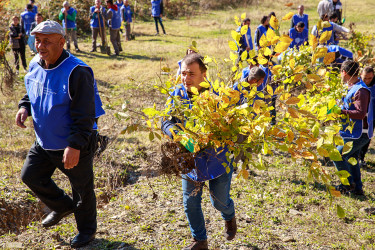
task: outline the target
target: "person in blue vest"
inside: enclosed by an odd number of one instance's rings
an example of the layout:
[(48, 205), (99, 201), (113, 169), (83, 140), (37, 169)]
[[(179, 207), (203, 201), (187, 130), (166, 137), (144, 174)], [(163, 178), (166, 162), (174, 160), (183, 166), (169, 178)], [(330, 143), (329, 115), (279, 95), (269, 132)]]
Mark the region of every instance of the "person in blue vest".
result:
[[(36, 4), (35, 6), (35, 0), (30, 0), (29, 3), (30, 4), (32, 5), (32, 12), (34, 13), (38, 13), (38, 8)], [(25, 11), (27, 11), (27, 7), (26, 6)]]
[[(96, 201), (94, 189), (93, 159), (96, 146), (96, 134), (95, 130), (96, 104), (95, 82), (92, 69), (81, 60), (64, 50), (65, 41), (64, 37), (65, 32), (61, 25), (54, 21), (48, 20), (39, 24), (31, 33), (35, 36), (38, 53), (31, 61), (29, 67), (29, 72), (25, 77), (26, 94), (20, 102), (15, 121), (19, 127), (26, 128), (25, 123), (28, 116), (32, 116), (36, 138), (27, 156), (21, 172), (21, 179), (37, 196), (40, 200), (52, 210), (42, 221), (42, 225), (47, 228), (57, 224), (65, 217), (74, 212), (78, 233), (71, 241), (71, 247), (76, 248), (86, 245), (95, 238), (95, 234), (97, 227), (97, 220)], [(51, 177), (57, 168), (68, 177), (72, 188), (72, 198), (59, 188)]]
[(124, 4), (124, 1), (122, 0), (117, 0), (115, 4), (117, 5), (120, 10), (123, 6)]
[[(373, 106), (375, 106), (375, 75), (374, 68), (370, 66), (366, 66), (362, 71), (361, 74), (361, 78), (364, 83), (370, 88), (371, 94), (371, 101), (373, 102)], [(365, 157), (367, 153), (371, 140), (361, 149), (359, 160), (360, 167), (363, 167), (367, 165), (366, 160), (365, 162)], [(374, 111), (375, 113), (375, 108)]]
[[(233, 89), (239, 91), (240, 91), (240, 100), (238, 104), (239, 106), (248, 102), (248, 100), (244, 97), (243, 90), (250, 91), (250, 87), (256, 86), (258, 92), (262, 92), (264, 89), (264, 81), (267, 76), (265, 72), (260, 68), (257, 66), (252, 66), (247, 72), (245, 77), (241, 78), (241, 80), (233, 85)], [(246, 82), (250, 84), (250, 86), (246, 87), (241, 86), (241, 82)], [(256, 95), (253, 101), (260, 99), (263, 99)]]
[(21, 26), (22, 26), (24, 30), (26, 35), (29, 36), (30, 34), (31, 23), (32, 24), (34, 22), (36, 13), (35, 14), (32, 10), (33, 8), (31, 4), (28, 4), (26, 7), (27, 10), (21, 13)]
[(353, 60), (353, 53), (350, 51), (337, 45), (328, 45), (327, 48), (327, 53), (335, 52), (335, 59), (333, 63), (332, 62), (332, 67), (335, 67), (340, 68), (342, 63), (347, 60)]
[(117, 5), (113, 4), (113, 0), (106, 0), (108, 10), (107, 11), (106, 18), (107, 18), (110, 29), (110, 39), (115, 51), (115, 56), (118, 56), (120, 52), (122, 49), (120, 37), (120, 31), (122, 19), (120, 10), (117, 6)]
[(77, 12), (74, 8), (69, 5), (68, 1), (64, 1), (63, 6), (59, 14), (59, 20), (62, 21), (63, 28), (65, 29), (66, 33), (66, 37), (67, 51), (70, 52), (70, 40), (71, 38), (73, 42), (75, 47), (76, 52), (79, 52), (77, 37), (77, 31), (76, 18)]
[(243, 21), (241, 26), (237, 28), (237, 30), (236, 31), (240, 33), (242, 27), (246, 25), (248, 27), (247, 32), (246, 34), (242, 35), (239, 41), (240, 44), (239, 51), (240, 56), (243, 52), (244, 51), (248, 51), (253, 50), (253, 45), (250, 26), (251, 21), (250, 18), (245, 18)]
[[(348, 93), (342, 98), (343, 104), (340, 108), (336, 106), (332, 112), (345, 115), (348, 118), (342, 118), (342, 128), (340, 131), (340, 135), (343, 139), (344, 143), (353, 142), (353, 145), (350, 151), (343, 153), (344, 146), (338, 146), (337, 149), (342, 155), (342, 161), (333, 161), (338, 171), (344, 170), (350, 173), (348, 179), (349, 185), (345, 185), (341, 184), (335, 188), (344, 194), (352, 193), (356, 195), (363, 195), (363, 185), (361, 179), (361, 175), (360, 168), (358, 163), (359, 155), (363, 146), (365, 146), (373, 135), (373, 119), (374, 111), (372, 102), (370, 102), (371, 96), (370, 90), (366, 84), (358, 77), (359, 73), (359, 65), (356, 61), (346, 60), (341, 67), (341, 76), (342, 80), (348, 87)], [(352, 156), (358, 161), (354, 166), (348, 161)], [(352, 131), (348, 128), (349, 124), (353, 124), (353, 128)]]
[(299, 22), (295, 27), (289, 30), (289, 37), (293, 40), (290, 45), (289, 47), (292, 48), (297, 47), (297, 49), (306, 42), (308, 41), (308, 31), (309, 30), (305, 29), (305, 25), (304, 22)]
[(269, 17), (267, 16), (263, 16), (261, 19), (261, 25), (259, 25), (255, 31), (254, 40), (254, 45), (256, 50), (258, 51), (261, 47), (259, 43), (260, 39), (263, 35), (266, 35), (266, 33), (269, 27)]
[[(182, 175), (183, 203), (185, 211), (193, 238), (193, 242), (188, 246), (182, 249), (208, 249), (207, 236), (204, 217), (201, 206), (203, 183), (209, 180), (209, 185), (211, 201), (214, 207), (221, 212), (222, 217), (225, 221), (225, 226), (224, 235), (227, 240), (231, 240), (235, 237), (237, 229), (235, 214), (234, 203), (230, 196), (230, 189), (233, 167), (231, 163), (227, 161), (226, 152), (228, 152), (228, 148), (220, 148), (215, 151), (212, 147), (199, 152), (195, 158), (195, 169), (189, 173)], [(208, 90), (200, 86), (201, 82), (205, 81), (207, 68), (203, 62), (203, 57), (197, 53), (193, 53), (185, 56), (182, 62), (181, 84), (177, 86), (171, 93), (171, 96), (179, 97), (191, 108), (194, 104), (192, 100), (192, 87), (198, 88), (199, 93)], [(181, 124), (181, 120), (173, 116), (171, 120), (164, 120), (162, 123), (162, 129), (169, 137), (173, 138), (173, 132), (178, 133), (182, 129), (177, 123)], [(174, 103), (171, 98), (168, 103), (168, 107), (172, 113)], [(227, 173), (223, 163), (227, 163), (231, 172)]]
[(291, 29), (295, 27), (299, 22), (303, 22), (305, 24), (304, 28), (308, 30), (309, 28), (308, 14), (304, 14), (304, 5), (299, 5), (298, 8), (298, 14), (296, 14), (292, 17), (291, 22)]
[(332, 33), (328, 41), (323, 44), (324, 45), (335, 45), (335, 35), (334, 37), (335, 32), (342, 33), (348, 33), (350, 30), (333, 22), (330, 22), (329, 20), (329, 16), (327, 15), (325, 15), (321, 17), (322, 22), (323, 21), (328, 21), (330, 25), (329, 27), (324, 27), (321, 32), (318, 32), (317, 25), (314, 26), (311, 33), (312, 34), (318, 38), (318, 40), (321, 35), (321, 34), (327, 31)]
[(163, 34), (166, 35), (165, 29), (162, 21), (163, 11), (164, 9), (163, 4), (163, 0), (151, 0), (151, 15), (154, 19), (156, 30), (156, 35), (159, 35), (159, 31), (158, 22), (159, 22), (163, 31)]
[(338, 45), (340, 40), (345, 40), (347, 39), (344, 33), (346, 33), (350, 32), (350, 30), (338, 24), (338, 17), (336, 13), (333, 13), (329, 18), (331, 25), (332, 23), (333, 29), (333, 34), (332, 32), (333, 38), (333, 43), (334, 45)]
[(90, 7), (90, 25), (92, 32), (92, 50), (89, 52), (95, 52), (97, 47), (97, 38), (98, 34), (100, 35), (101, 39), (101, 43), (104, 48), (105, 42), (105, 38), (104, 25), (106, 16), (106, 12), (105, 8), (101, 4), (101, 0), (95, 0), (95, 5)]
[(131, 36), (131, 31), (132, 15), (131, 6), (130, 8), (129, 1), (127, 0), (125, 0), (124, 4), (121, 8), (121, 11), (122, 19), (124, 23), (125, 29), (125, 35), (126, 41), (129, 41), (131, 39), (130, 34)]

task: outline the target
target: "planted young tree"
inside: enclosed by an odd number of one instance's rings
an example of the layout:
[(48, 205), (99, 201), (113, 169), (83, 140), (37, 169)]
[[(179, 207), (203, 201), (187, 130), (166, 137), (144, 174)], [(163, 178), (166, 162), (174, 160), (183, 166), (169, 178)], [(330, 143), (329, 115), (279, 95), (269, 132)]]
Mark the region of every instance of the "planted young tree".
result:
[[(219, 152), (224, 147), (228, 147), (227, 157), (230, 162), (241, 157), (242, 161), (232, 163), (238, 168), (238, 175), (246, 179), (249, 175), (248, 168), (267, 169), (267, 158), (281, 152), (288, 155), (294, 161), (308, 168), (308, 181), (314, 180), (325, 183), (330, 199), (342, 195), (331, 184), (331, 177), (321, 162), (322, 156), (336, 161), (341, 160), (341, 155), (336, 147), (345, 143), (338, 133), (342, 126), (342, 119), (350, 120), (338, 112), (342, 97), (347, 90), (342, 83), (337, 70), (330, 65), (335, 59), (334, 53), (327, 53), (327, 48), (317, 45), (326, 43), (330, 36), (328, 32), (320, 32), (319, 37), (311, 36), (308, 44), (296, 49), (288, 49), (292, 40), (287, 36), (278, 36), (279, 22), (274, 16), (270, 22), (271, 28), (260, 39), (261, 48), (258, 53), (257, 61), (271, 70), (273, 77), (262, 92), (247, 82), (241, 82), (237, 90), (233, 90), (233, 85), (240, 80), (243, 68), (250, 64), (254, 64), (255, 51), (244, 51), (239, 58), (237, 51), (240, 37), (248, 31), (245, 24), (239, 33), (231, 31), (233, 40), (229, 41), (230, 53), (229, 58), (220, 61), (206, 55), (204, 62), (210, 68), (206, 81), (200, 84), (206, 91), (199, 93), (196, 88), (192, 88), (193, 96), (190, 101), (169, 95), (169, 91), (179, 85), (179, 79), (172, 78), (154, 87), (169, 98), (166, 107), (163, 111), (155, 107), (143, 109), (145, 124), (139, 123), (132, 124), (123, 130), (123, 133), (130, 133), (136, 130), (148, 131), (150, 140), (157, 138), (161, 141), (162, 135), (160, 125), (162, 120), (174, 117), (182, 122), (176, 124), (173, 140), (169, 138), (162, 148), (162, 156), (161, 168), (170, 174), (179, 174), (189, 172), (194, 166), (194, 157), (206, 148), (213, 148)], [(349, 173), (345, 171), (335, 172), (343, 184), (348, 184)], [(275, 123), (271, 123), (273, 119), (271, 112), (274, 108), (270, 104), (271, 96), (277, 96)], [(339, 217), (345, 216), (341, 207), (337, 203), (336, 207)], [(243, 14), (240, 18), (236, 17), (235, 21), (238, 26), (247, 15)], [(294, 14), (289, 12), (282, 20), (289, 20)], [(281, 53), (282, 59), (278, 66), (274, 62)], [(344, 153), (351, 150), (351, 144), (346, 143)], [(221, 167), (226, 168), (229, 173), (230, 169), (225, 163)], [(351, 158), (350, 163), (355, 164), (357, 159)], [(328, 24), (321, 23), (320, 30)]]

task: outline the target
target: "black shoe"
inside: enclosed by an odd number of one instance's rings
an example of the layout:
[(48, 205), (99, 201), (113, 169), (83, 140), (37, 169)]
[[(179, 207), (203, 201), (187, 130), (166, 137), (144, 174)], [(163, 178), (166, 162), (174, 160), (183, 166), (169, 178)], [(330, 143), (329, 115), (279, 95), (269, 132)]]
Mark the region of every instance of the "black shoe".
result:
[(95, 233), (91, 234), (79, 233), (72, 239), (70, 244), (72, 248), (77, 248), (82, 247), (86, 245), (91, 242), (91, 241), (95, 239)]
[(89, 51), (91, 52), (96, 52), (96, 49), (92, 49), (92, 50)]
[(53, 211), (47, 215), (47, 217), (42, 221), (42, 225), (47, 228), (57, 224), (58, 223), (65, 217), (74, 212), (72, 211), (74, 210), (68, 210), (68, 211), (60, 213)]
[(76, 53), (77, 52), (81, 52), (82, 51), (78, 48), (75, 48)]
[(349, 185), (351, 186), (341, 184), (337, 186), (336, 185), (335, 189), (340, 192), (340, 193), (344, 195), (348, 195), (355, 190), (355, 185), (353, 184)]
[(351, 194), (359, 196), (364, 196), (365, 195), (363, 190), (355, 190), (351, 192)]
[(121, 46), (119, 49), (119, 52), (122, 52), (123, 50)]

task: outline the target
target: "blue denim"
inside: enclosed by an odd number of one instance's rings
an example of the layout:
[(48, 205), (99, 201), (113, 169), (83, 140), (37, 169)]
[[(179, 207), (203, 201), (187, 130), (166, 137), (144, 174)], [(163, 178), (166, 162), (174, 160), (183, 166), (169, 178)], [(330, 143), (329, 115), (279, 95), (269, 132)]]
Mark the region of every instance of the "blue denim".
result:
[[(359, 157), (361, 150), (370, 140), (367, 133), (363, 133), (360, 138), (356, 139), (344, 139), (344, 143), (348, 142), (353, 141), (353, 146), (350, 152), (344, 155), (342, 155), (342, 161), (334, 161), (334, 163), (338, 171), (344, 170), (348, 171), (351, 175), (348, 179), (349, 183), (351, 184), (355, 183), (355, 190), (361, 191), (363, 187), (361, 179), (361, 175), (359, 163)], [(355, 165), (350, 164), (348, 161), (351, 157), (353, 157), (357, 160), (357, 164)], [(340, 153), (342, 154), (343, 148), (345, 146), (338, 146), (337, 148)]]
[[(183, 203), (185, 211), (189, 224), (192, 235), (196, 240), (206, 240), (207, 238), (204, 216), (202, 210), (201, 204), (202, 196), (202, 190), (204, 182), (197, 182), (193, 181), (186, 175), (182, 175)], [(234, 203), (230, 196), (230, 190), (233, 167), (228, 174), (226, 172), (218, 177), (209, 181), (210, 198), (213, 206), (221, 212), (222, 218), (226, 221), (230, 221), (235, 215)]]

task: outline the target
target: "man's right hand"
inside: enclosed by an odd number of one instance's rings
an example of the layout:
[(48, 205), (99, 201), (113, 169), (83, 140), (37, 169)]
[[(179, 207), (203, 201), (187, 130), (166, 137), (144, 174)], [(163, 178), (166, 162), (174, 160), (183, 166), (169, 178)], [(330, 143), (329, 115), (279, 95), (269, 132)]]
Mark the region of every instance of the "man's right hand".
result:
[(24, 108), (20, 108), (16, 115), (16, 119), (15, 119), (17, 126), (18, 126), (22, 128), (26, 128), (26, 125), (25, 127), (24, 123), (26, 120), (28, 116), (28, 111)]

